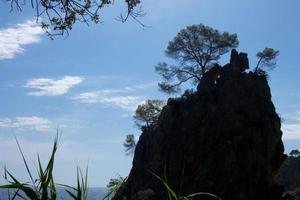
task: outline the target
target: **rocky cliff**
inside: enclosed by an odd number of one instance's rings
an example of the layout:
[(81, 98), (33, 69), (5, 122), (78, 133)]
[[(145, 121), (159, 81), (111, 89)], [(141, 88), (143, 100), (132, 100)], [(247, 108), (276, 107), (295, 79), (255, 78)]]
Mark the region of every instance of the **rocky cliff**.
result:
[(300, 200), (300, 156), (297, 157), (289, 156), (282, 165), (280, 169), (278, 174), (276, 175), (275, 180), (277, 183), (284, 186), (285, 190), (284, 198), (281, 200)]
[(281, 167), (278, 174), (277, 175), (275, 180), (280, 184), (284, 186), (286, 191), (292, 191), (298, 188), (299, 191), (300, 189), (300, 156), (296, 157), (289, 156), (291, 157), (288, 157)]
[[(207, 192), (215, 194), (225, 200), (275, 200), (280, 199), (282, 189), (274, 183), (273, 178), (284, 160), (283, 147), (281, 139), (282, 133), (280, 129), (281, 123), (271, 99), (270, 89), (265, 76), (244, 71), (248, 68), (247, 54), (243, 53), (239, 54), (233, 49), (230, 63), (223, 67), (216, 65), (207, 73), (203, 77), (195, 93), (186, 93), (180, 98), (168, 100), (168, 104), (162, 110), (158, 124), (154, 124), (149, 128), (145, 129), (140, 138), (136, 148), (131, 171), (127, 181), (115, 196), (114, 200), (126, 199), (131, 200), (145, 199), (158, 200), (168, 199), (167, 192), (162, 184), (151, 172), (156, 174), (165, 179), (169, 186), (179, 195), (185, 195), (197, 192)], [(201, 199), (213, 199), (202, 195)]]

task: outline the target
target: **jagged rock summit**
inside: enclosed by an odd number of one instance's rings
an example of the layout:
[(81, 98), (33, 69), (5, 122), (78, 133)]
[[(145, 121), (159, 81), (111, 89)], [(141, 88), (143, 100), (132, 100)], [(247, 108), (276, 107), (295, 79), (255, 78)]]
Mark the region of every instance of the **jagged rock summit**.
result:
[[(113, 200), (140, 200), (144, 199), (155, 200), (168, 200), (168, 195), (163, 185), (151, 172), (155, 173), (165, 180), (168, 184), (179, 196), (199, 192), (208, 192), (217, 195), (224, 200), (279, 200), (282, 193), (281, 188), (274, 183), (273, 178), (284, 160), (281, 126), (280, 119), (271, 100), (270, 90), (266, 77), (245, 71), (249, 66), (247, 54), (232, 50), (230, 63), (223, 67), (216, 65), (207, 73), (203, 77), (195, 93), (186, 93), (180, 98), (168, 100), (168, 104), (162, 109), (159, 122), (144, 130), (137, 145), (130, 174), (127, 180), (114, 197)], [(215, 198), (202, 196), (196, 199), (206, 200)]]

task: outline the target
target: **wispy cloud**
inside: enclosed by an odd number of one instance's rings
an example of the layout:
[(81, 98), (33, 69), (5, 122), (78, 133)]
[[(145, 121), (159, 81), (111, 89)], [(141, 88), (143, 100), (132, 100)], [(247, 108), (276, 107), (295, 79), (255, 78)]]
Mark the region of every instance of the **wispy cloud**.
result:
[(288, 140), (296, 139), (300, 139), (300, 111), (295, 111), (297, 112), (286, 114), (288, 122), (286, 122), (282, 123), (283, 139)]
[(286, 119), (290, 121), (290, 120), (295, 121), (300, 123), (300, 111), (296, 111), (296, 112), (286, 114), (285, 117)]
[(44, 33), (40, 26), (37, 25), (34, 20), (29, 20), (21, 24), (17, 24), (15, 27), (3, 29), (0, 29), (0, 60), (6, 59), (10, 59), (14, 58), (17, 54), (20, 54), (24, 52), (24, 46), (33, 43), (38, 43), (41, 39), (42, 34)]
[(75, 76), (66, 76), (61, 79), (57, 79), (41, 78), (28, 80), (24, 87), (37, 90), (38, 91), (30, 92), (29, 91), (28, 95), (37, 96), (58, 96), (66, 94), (70, 89), (76, 85), (80, 84), (84, 79), (83, 77)]
[(0, 118), (0, 127), (11, 127), (12, 123), (12, 120), (9, 118)]
[(122, 90), (126, 91), (130, 91), (143, 90), (155, 87), (157, 86), (157, 82), (149, 82), (151, 83), (140, 84), (127, 87), (126, 87)]
[(44, 131), (49, 131), (47, 130), (51, 129), (52, 123), (51, 121), (45, 118), (43, 118), (35, 116), (30, 116), (28, 117), (17, 117), (13, 119), (9, 118), (0, 118), (0, 128), (16, 128), (29, 130)]
[(286, 123), (282, 124), (283, 138), (283, 139), (288, 140), (296, 139), (300, 139), (300, 123), (298, 124), (284, 124)]
[(103, 91), (94, 91), (90, 92), (82, 93), (73, 98), (83, 103), (97, 103), (109, 106), (120, 108), (126, 111), (132, 111), (136, 109), (136, 107), (144, 100), (140, 97), (127, 95), (123, 96), (119, 95), (110, 91), (105, 90)]
[(82, 93), (72, 98), (82, 103), (98, 104), (102, 104), (106, 106), (110, 106), (122, 109), (123, 110), (132, 112), (133, 111), (134, 111), (139, 104), (143, 103), (146, 98), (138, 95), (132, 95), (129, 93), (135, 92), (139, 90), (143, 90), (155, 87), (157, 83), (149, 83), (130, 86), (119, 89), (111, 89), (99, 90)]

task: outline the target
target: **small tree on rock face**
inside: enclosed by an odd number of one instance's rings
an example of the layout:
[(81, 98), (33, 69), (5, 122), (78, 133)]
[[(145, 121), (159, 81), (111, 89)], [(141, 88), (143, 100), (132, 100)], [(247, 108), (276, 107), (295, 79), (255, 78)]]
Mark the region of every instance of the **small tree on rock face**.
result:
[(293, 157), (297, 157), (300, 156), (300, 151), (296, 149), (293, 150), (288, 154)]
[[(165, 101), (159, 100), (147, 100), (145, 103), (138, 106), (133, 117), (135, 122), (135, 125), (143, 131), (144, 128), (149, 128), (150, 126), (158, 121), (158, 118), (162, 109), (165, 104)], [(126, 135), (126, 139), (123, 145), (125, 147), (125, 151), (126, 155), (133, 155), (135, 150), (136, 144), (136, 140), (134, 135), (132, 134), (128, 134), (130, 135)]]
[(156, 72), (160, 74), (163, 78), (163, 81), (159, 83), (160, 89), (165, 92), (170, 93), (178, 92), (182, 83), (192, 80), (195, 85), (199, 83), (204, 73), (206, 73), (211, 67), (213, 62), (217, 62), (219, 60), (220, 56), (228, 52), (229, 50), (238, 46), (237, 34), (230, 34), (227, 32), (221, 33), (217, 30), (202, 24), (197, 25), (193, 25), (181, 30), (173, 40), (169, 42), (168, 46), (165, 52), (167, 56), (175, 60), (176, 65), (169, 65), (166, 63), (159, 63), (155, 68)]
[(143, 104), (138, 106), (133, 117), (136, 125), (138, 127), (141, 129), (144, 127), (150, 127), (150, 125), (157, 122), (158, 120), (158, 118), (163, 106), (165, 105), (165, 102), (160, 100), (148, 100)]
[(126, 139), (124, 143), (123, 144), (123, 145), (125, 148), (126, 155), (133, 155), (136, 145), (136, 143), (135, 136), (132, 134), (128, 134), (130, 135), (126, 135)]
[(264, 50), (257, 53), (256, 55), (259, 60), (254, 71), (254, 73), (260, 74), (259, 73), (262, 69), (263, 68), (267, 70), (271, 70), (275, 68), (276, 66), (276, 61), (278, 54), (279, 56), (279, 51), (272, 48), (265, 48)]
[(117, 178), (111, 178), (109, 182), (106, 187), (107, 187), (108, 190), (107, 191), (104, 198), (102, 199), (105, 200), (109, 200), (113, 198), (113, 197), (116, 193), (122, 186), (126, 180), (127, 178), (128, 177), (124, 178), (120, 176)]

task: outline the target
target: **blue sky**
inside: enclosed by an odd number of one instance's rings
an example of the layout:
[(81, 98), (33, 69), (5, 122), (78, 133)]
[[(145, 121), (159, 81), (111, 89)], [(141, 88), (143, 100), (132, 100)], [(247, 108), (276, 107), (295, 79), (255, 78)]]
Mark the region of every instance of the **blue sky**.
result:
[[(164, 52), (168, 42), (181, 29), (189, 25), (203, 23), (219, 30), (238, 34), (240, 44), (238, 50), (248, 52), (251, 67), (256, 63), (255, 53), (267, 46), (280, 50), (278, 66), (270, 75), (270, 85), (276, 110), (284, 119), (283, 127), (285, 148), (287, 152), (294, 148), (300, 148), (300, 93), (299, 89), (300, 27), (300, 1), (296, 0), (188, 0), (184, 1), (174, 0), (145, 0), (142, 5), (147, 14), (142, 21), (151, 28), (143, 28), (133, 21), (122, 24), (114, 19), (125, 9), (123, 3), (117, 3), (112, 7), (106, 8), (103, 12), (102, 24), (88, 26), (77, 23), (68, 38), (57, 38), (52, 42), (34, 23), (33, 10), (25, 9), (21, 13), (9, 11), (11, 6), (5, 1), (0, 1), (0, 90), (1, 94), (0, 121), (0, 147), (2, 151), (0, 158), (0, 165), (5, 165), (24, 180), (28, 180), (13, 136), (17, 136), (32, 166), (38, 152), (46, 159), (58, 127), (62, 134), (57, 159), (55, 175), (57, 182), (74, 183), (77, 164), (83, 167), (89, 164), (90, 186), (105, 186), (110, 178), (118, 174), (125, 176), (129, 173), (132, 158), (124, 155), (122, 144), (126, 134), (132, 133), (139, 135), (131, 117), (135, 107), (146, 99), (164, 99), (168, 97), (157, 90), (157, 82), (161, 79), (154, 71), (154, 66), (160, 61), (167, 61)], [(224, 65), (228, 60), (228, 54), (220, 62)]]

